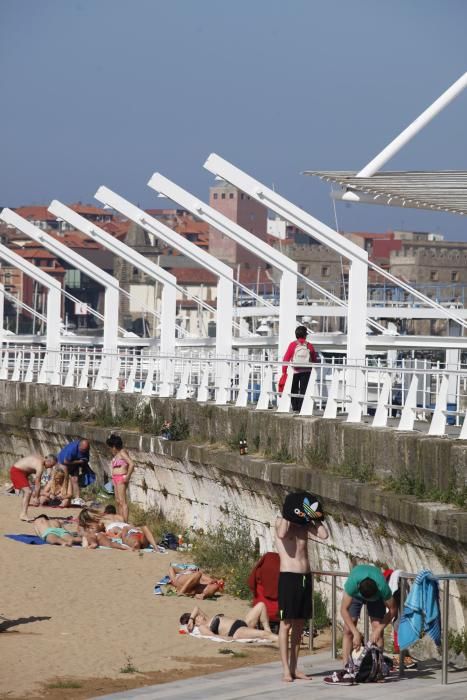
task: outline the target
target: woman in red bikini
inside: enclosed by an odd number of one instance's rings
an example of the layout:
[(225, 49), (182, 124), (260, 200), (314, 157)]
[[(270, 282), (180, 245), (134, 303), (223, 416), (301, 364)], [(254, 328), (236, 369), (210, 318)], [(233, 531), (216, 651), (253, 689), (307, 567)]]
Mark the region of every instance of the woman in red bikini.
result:
[(121, 437), (112, 433), (106, 441), (107, 446), (110, 447), (113, 457), (111, 462), (112, 476), (112, 480), (114, 488), (117, 512), (122, 518), (123, 522), (128, 522), (128, 513), (127, 490), (129, 481), (134, 468), (134, 464), (127, 451), (123, 447), (123, 443)]

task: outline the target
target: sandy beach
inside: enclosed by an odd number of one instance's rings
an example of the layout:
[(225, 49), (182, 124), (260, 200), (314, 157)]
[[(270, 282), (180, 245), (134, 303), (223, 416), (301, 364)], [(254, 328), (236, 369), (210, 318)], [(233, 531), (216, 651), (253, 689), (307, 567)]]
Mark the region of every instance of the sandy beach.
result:
[[(23, 698), (85, 698), (179, 678), (278, 659), (278, 650), (271, 646), (216, 643), (179, 634), (178, 617), (195, 603), (190, 598), (154, 596), (154, 584), (167, 572), (170, 561), (190, 561), (187, 556), (179, 552), (142, 554), (112, 550), (89, 550), (79, 547), (39, 546), (22, 544), (3, 537), (7, 533), (33, 533), (33, 525), (19, 521), (20, 502), (18, 497), (1, 494), (0, 499), (0, 555), (1, 577), (0, 621), (0, 698), (16, 699)], [(219, 600), (202, 601), (202, 607), (209, 613), (223, 612), (234, 617), (242, 617), (247, 609), (248, 603), (223, 595)], [(30, 508), (31, 517), (45, 511), (51, 516), (77, 514), (77, 509)], [(219, 649), (227, 647), (246, 656), (221, 655)], [(138, 671), (123, 674), (130, 665)]]

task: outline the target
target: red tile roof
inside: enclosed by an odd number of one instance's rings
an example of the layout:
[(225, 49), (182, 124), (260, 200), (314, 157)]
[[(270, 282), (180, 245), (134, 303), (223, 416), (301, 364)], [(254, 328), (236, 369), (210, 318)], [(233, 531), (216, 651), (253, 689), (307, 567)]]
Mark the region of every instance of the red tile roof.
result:
[(84, 216), (103, 216), (113, 218), (114, 216), (112, 210), (101, 207), (97, 207), (89, 204), (83, 204), (79, 202), (69, 205), (72, 210)]
[(15, 209), (16, 213), (24, 218), (29, 220), (48, 221), (55, 221), (56, 217), (48, 211), (46, 206), (36, 205), (29, 206), (19, 207)]
[[(29, 220), (48, 221), (55, 221), (56, 217), (48, 211), (47, 207), (43, 205), (33, 205), (15, 208), (17, 214)], [(68, 206), (74, 211), (85, 217), (88, 216), (104, 216), (113, 218), (114, 216), (111, 210), (106, 210), (106, 209), (87, 204), (75, 203)]]
[(205, 284), (213, 286), (217, 284), (217, 278), (210, 272), (202, 268), (181, 268), (169, 268), (168, 271), (172, 273), (180, 284)]

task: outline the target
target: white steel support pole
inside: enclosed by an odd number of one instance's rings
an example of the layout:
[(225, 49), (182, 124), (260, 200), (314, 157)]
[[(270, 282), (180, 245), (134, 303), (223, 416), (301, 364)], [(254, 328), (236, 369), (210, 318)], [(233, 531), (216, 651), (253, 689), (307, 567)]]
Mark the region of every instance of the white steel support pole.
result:
[[(45, 370), (47, 383), (54, 384), (58, 382), (58, 375), (57, 371), (59, 358), (60, 344), (60, 320), (61, 286), (59, 282), (51, 276), (29, 262), (2, 244), (0, 244), (0, 257), (11, 265), (36, 281), (47, 289), (46, 340), (46, 347), (47, 353)], [(3, 323), (3, 313), (2, 315), (2, 325)]]
[(297, 306), (297, 276), (298, 268), (297, 263), (256, 236), (243, 228), (159, 173), (154, 173), (147, 185), (180, 205), (207, 223), (211, 225), (243, 247), (281, 272), (280, 289), (279, 324), (279, 356), (281, 357), (293, 337), (296, 326)]
[(166, 358), (173, 358), (175, 354), (176, 324), (176, 300), (177, 282), (175, 276), (99, 227), (55, 199), (47, 209), (56, 216), (68, 222), (120, 258), (130, 261), (133, 266), (145, 273), (148, 277), (161, 283), (160, 340), (160, 352), (162, 360), (161, 373), (163, 380), (159, 396), (172, 396), (173, 388), (174, 361)]
[[(118, 211), (162, 240), (168, 245), (178, 250), (204, 268), (208, 270), (218, 278), (216, 326), (216, 354), (218, 358), (232, 357), (233, 288), (233, 272), (231, 268), (165, 225), (113, 191), (105, 187), (100, 187), (95, 195), (96, 199)], [(224, 403), (230, 381), (228, 374), (229, 370), (229, 364), (219, 362), (216, 372), (216, 403)]]
[(6, 207), (0, 214), (2, 220), (20, 230), (39, 244), (46, 248), (103, 286), (105, 290), (105, 300), (103, 346), (103, 355), (101, 376), (103, 389), (115, 390), (113, 378), (113, 367), (117, 360), (117, 353), (119, 301), (119, 284), (116, 279), (68, 247), (11, 210)]
[(362, 309), (367, 309), (368, 266), (360, 260), (352, 260), (349, 273), (347, 330), (348, 335), (347, 350), (347, 364), (353, 366), (347, 372), (346, 385), (354, 399), (348, 418), (349, 422), (360, 422), (365, 383), (363, 371), (358, 369), (359, 366), (363, 367), (365, 363), (366, 339), (366, 316)]
[[(421, 130), (467, 87), (467, 72), (466, 72), (456, 81), (436, 100), (405, 129), (362, 169), (355, 176), (365, 178), (373, 176), (377, 172), (408, 142)], [(346, 199), (345, 194), (342, 199)]]
[(1, 339), (3, 336), (3, 331), (5, 330), (4, 313), (4, 299), (5, 297), (4, 292), (4, 288), (3, 284), (0, 283), (0, 342), (1, 344)]

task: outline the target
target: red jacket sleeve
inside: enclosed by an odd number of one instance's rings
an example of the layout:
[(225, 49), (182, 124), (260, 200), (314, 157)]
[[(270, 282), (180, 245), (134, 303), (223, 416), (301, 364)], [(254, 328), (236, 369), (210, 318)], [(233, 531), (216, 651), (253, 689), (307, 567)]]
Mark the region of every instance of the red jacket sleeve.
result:
[(315, 350), (314, 346), (310, 343), (308, 341), (307, 345), (310, 352), (311, 358), (311, 362), (314, 363), (319, 363), (319, 358)]
[[(289, 345), (283, 357), (283, 362), (289, 362), (293, 359), (294, 352), (296, 345), (296, 341), (292, 341)], [(287, 367), (288, 366), (284, 365), (282, 370), (284, 374), (287, 373)]]

